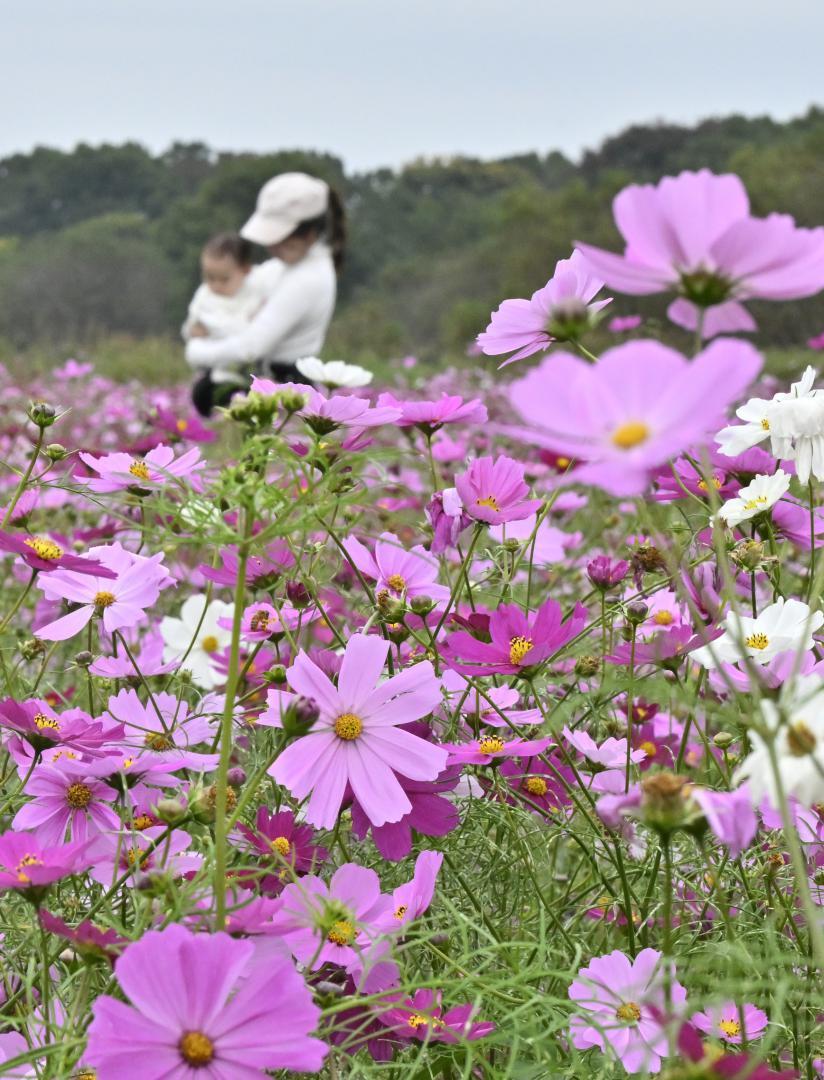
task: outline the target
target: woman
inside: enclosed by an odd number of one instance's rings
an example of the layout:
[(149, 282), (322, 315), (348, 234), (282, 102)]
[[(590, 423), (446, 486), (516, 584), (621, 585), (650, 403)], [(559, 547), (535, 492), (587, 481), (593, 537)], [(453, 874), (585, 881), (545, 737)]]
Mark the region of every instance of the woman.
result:
[(283, 173), (268, 181), (259, 193), (256, 210), (241, 230), (241, 237), (266, 247), (273, 259), (263, 264), (262, 270), (272, 267), (273, 293), (244, 329), (220, 340), (193, 336), (186, 345), (186, 358), (191, 366), (203, 372), (216, 367), (239, 366), (281, 382), (302, 381), (294, 366), (297, 360), (320, 353), (334, 309), (336, 294), (336, 274), (342, 264), (345, 236), (343, 207), (338, 196), (324, 181), (303, 173)]

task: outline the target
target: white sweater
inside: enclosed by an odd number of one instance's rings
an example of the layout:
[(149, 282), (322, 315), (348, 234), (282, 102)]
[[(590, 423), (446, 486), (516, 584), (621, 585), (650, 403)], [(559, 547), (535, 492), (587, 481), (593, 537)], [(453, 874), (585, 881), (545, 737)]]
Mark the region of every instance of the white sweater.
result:
[(193, 338), (186, 345), (186, 358), (191, 366), (202, 369), (235, 364), (249, 365), (258, 360), (293, 363), (299, 359), (319, 353), (334, 309), (336, 294), (336, 276), (330, 249), (324, 242), (318, 240), (299, 263), (284, 266), (279, 260), (268, 260), (260, 269), (271, 274), (270, 263), (283, 268), (271, 294), (259, 312), (245, 328), (220, 339)]
[(226, 296), (215, 293), (206, 283), (201, 284), (194, 294), (189, 306), (186, 320), (180, 330), (185, 341), (190, 340), (191, 328), (198, 322), (207, 330), (209, 338), (223, 338), (242, 332), (274, 291), (282, 272), (282, 268), (269, 267), (278, 260), (270, 260), (267, 264), (252, 267), (246, 276), (239, 290), (232, 296)]

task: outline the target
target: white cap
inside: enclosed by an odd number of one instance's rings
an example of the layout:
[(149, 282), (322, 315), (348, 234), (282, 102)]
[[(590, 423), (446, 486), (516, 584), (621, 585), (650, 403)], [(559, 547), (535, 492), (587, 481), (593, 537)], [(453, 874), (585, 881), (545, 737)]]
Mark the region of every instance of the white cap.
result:
[(255, 211), (241, 230), (241, 236), (248, 240), (266, 246), (277, 244), (291, 234), (302, 222), (320, 217), (326, 211), (329, 201), (329, 187), (324, 181), (301, 172), (281, 173), (267, 182), (259, 192)]

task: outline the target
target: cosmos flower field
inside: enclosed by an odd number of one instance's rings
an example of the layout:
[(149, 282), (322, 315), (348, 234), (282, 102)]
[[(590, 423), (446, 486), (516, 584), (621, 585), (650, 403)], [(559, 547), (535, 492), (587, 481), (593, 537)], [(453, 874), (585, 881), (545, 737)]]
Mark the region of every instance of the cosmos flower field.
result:
[[(798, 299), (824, 289), (824, 229), (799, 229), (788, 216), (753, 217), (740, 180), (701, 171), (625, 189), (614, 203), (624, 251), (578, 245), (531, 298), (504, 298), (474, 348), (474, 368), (424, 374), (410, 360), (383, 386), (355, 365), (307, 362), (314, 387), (258, 379), (207, 425), (191, 413), (186, 390), (113, 383), (75, 360), (28, 384), (2, 372), (0, 811), (0, 1076), (98, 1080), (248, 1080), (268, 1076), (427, 1078), (806, 1078), (824, 1077), (824, 556), (824, 386), (813, 366), (783, 386), (767, 375), (748, 301)], [(678, 347), (651, 339), (627, 296), (667, 293)], [(612, 327), (612, 346), (592, 351), (597, 325)]]

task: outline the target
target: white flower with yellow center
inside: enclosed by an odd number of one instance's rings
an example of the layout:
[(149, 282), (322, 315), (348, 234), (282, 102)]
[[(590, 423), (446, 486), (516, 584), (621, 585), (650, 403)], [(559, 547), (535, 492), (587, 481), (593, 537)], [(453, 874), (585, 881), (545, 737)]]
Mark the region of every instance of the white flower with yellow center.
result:
[(187, 598), (182, 606), (179, 617), (166, 616), (161, 620), (160, 630), (164, 643), (163, 662), (181, 660), (181, 667), (190, 671), (195, 682), (204, 689), (211, 689), (222, 681), (214, 666), (214, 660), (231, 642), (231, 631), (217, 622), (231, 620), (234, 609), (234, 604), (214, 600), (206, 608), (207, 600), (206, 595), (196, 594)]
[(300, 374), (316, 383), (324, 385), (330, 388), (356, 388), (368, 385), (372, 381), (373, 373), (365, 368), (338, 360), (325, 362), (315, 357), (309, 357), (297, 361), (296, 367)]
[[(800, 675), (784, 685), (778, 702), (762, 700), (763, 717), (774, 738), (774, 748), (782, 789), (787, 796), (796, 798), (802, 805), (809, 807), (824, 802), (824, 680), (819, 674)], [(736, 783), (748, 781), (753, 805), (758, 806), (766, 796), (773, 807), (778, 807), (778, 791), (767, 742), (755, 732), (750, 732), (751, 752), (738, 768), (734, 777)]]
[(773, 475), (757, 475), (749, 485), (740, 489), (736, 497), (725, 502), (718, 512), (716, 516), (730, 528), (770, 510), (788, 490), (792, 477), (779, 468)]
[(738, 663), (746, 658), (759, 665), (765, 665), (778, 654), (788, 652), (799, 654), (813, 649), (813, 635), (824, 622), (824, 613), (811, 611), (808, 605), (798, 600), (782, 598), (767, 607), (755, 618), (729, 613), (723, 623), (725, 632), (717, 639), (693, 652), (692, 659), (706, 668), (713, 669), (724, 663)]

